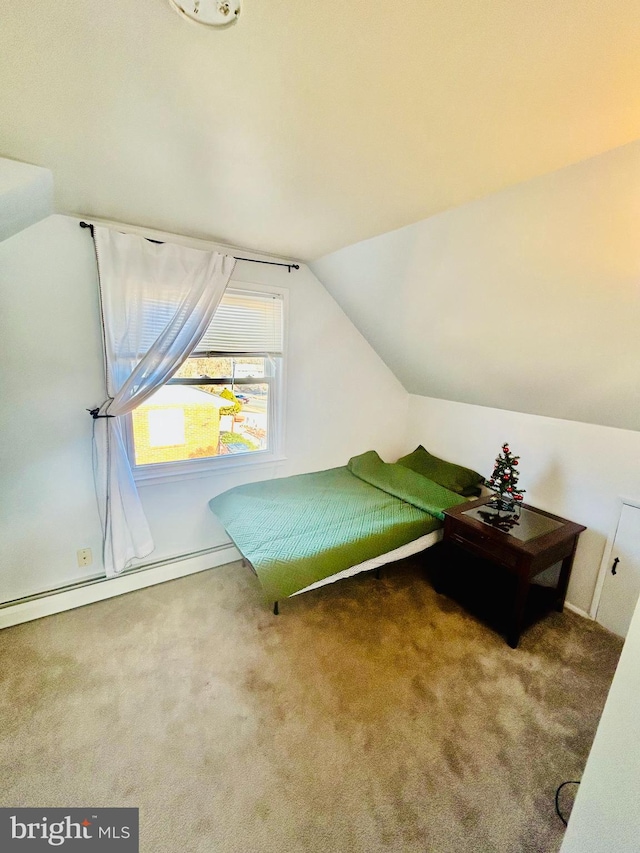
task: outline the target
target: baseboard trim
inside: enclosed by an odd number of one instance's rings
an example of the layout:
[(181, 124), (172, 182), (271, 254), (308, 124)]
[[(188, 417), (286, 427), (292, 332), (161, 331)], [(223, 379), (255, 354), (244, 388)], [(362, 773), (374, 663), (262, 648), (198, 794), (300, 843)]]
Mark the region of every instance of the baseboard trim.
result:
[[(220, 566), (242, 558), (235, 545), (229, 544), (194, 554), (139, 567), (115, 578), (102, 577), (82, 582), (62, 590), (55, 590), (6, 604), (0, 607), (0, 630), (9, 627), (111, 598), (134, 591)], [(565, 602), (566, 609), (582, 617), (594, 621), (589, 613), (569, 602)]]
[(593, 617), (589, 613), (582, 609), (570, 603), (565, 601), (565, 608), (574, 613), (582, 617), (593, 621)]
[(230, 544), (185, 557), (161, 562), (147, 567), (141, 567), (114, 578), (100, 578), (87, 581), (59, 591), (53, 591), (26, 599), (10, 603), (0, 608), (0, 629), (27, 622), (131, 592), (140, 589), (203, 571), (240, 559), (242, 555)]

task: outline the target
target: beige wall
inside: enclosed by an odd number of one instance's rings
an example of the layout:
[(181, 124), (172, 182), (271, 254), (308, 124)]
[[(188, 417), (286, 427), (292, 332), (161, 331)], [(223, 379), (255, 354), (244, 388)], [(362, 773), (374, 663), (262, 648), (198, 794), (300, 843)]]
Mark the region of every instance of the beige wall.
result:
[(507, 440), (514, 454), (521, 456), (519, 487), (526, 489), (525, 500), (533, 505), (586, 525), (588, 529), (581, 534), (567, 599), (570, 603), (584, 611), (589, 611), (597, 577), (607, 539), (612, 532), (620, 509), (619, 496), (640, 498), (640, 432), (593, 425), (417, 396), (409, 396), (407, 449), (413, 449), (419, 442), (435, 454), (468, 466), (488, 476), (501, 446)]
[(312, 263), (313, 270), (410, 393), (522, 412), (637, 430), (640, 425), (640, 141), (385, 235), (354, 245)]
[[(101, 534), (96, 508), (91, 462), (92, 421), (85, 410), (104, 398), (95, 257), (90, 235), (68, 216), (52, 216), (0, 243), (0, 420), (3, 428), (0, 446), (0, 603), (100, 574)], [(217, 546), (229, 540), (206, 506), (208, 499), (237, 483), (345, 464), (349, 456), (375, 447), (389, 459), (400, 454), (408, 395), (306, 266), (295, 273), (263, 265), (238, 263), (232, 280), (289, 288), (285, 457), (282, 462), (215, 473), (190, 479), (140, 486), (140, 494), (157, 546), (149, 562)], [(76, 564), (76, 550), (86, 547), (93, 548), (94, 564), (81, 570)]]
[(52, 214), (53, 210), (53, 177), (50, 170), (0, 157), (0, 242)]
[(637, 853), (640, 846), (640, 810), (638, 806), (640, 798), (640, 668), (637, 663), (640, 656), (640, 607), (637, 606), (599, 725), (575, 801), (560, 853)]
[(582, 535), (567, 600), (588, 612), (604, 547), (619, 511), (618, 496), (640, 497), (640, 229), (640, 141), (328, 256), (312, 264), (312, 268), (410, 393), (407, 451), (421, 441), (434, 452), (487, 473), (503, 441), (507, 440), (522, 457), (522, 482), (530, 502), (588, 526)]

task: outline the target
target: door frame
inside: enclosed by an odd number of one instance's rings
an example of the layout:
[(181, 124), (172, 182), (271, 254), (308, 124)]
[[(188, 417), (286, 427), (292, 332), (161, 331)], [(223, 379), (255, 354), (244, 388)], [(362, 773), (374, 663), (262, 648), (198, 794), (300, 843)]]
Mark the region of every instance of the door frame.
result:
[(603, 555), (589, 612), (589, 616), (595, 620), (599, 606), (602, 592), (607, 573), (610, 567), (612, 553), (615, 540), (618, 531), (622, 513), (624, 506), (627, 505), (640, 509), (640, 499), (623, 496), (618, 497), (618, 510), (613, 531), (608, 538)]

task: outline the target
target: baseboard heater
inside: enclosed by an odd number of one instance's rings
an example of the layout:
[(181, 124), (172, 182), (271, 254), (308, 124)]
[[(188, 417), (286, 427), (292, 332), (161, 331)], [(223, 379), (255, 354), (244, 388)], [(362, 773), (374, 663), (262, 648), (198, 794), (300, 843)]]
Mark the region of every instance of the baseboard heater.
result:
[(44, 591), (0, 604), (0, 629), (96, 602), (219, 566), (241, 558), (232, 542), (209, 548), (144, 564), (127, 570), (117, 577), (108, 578), (100, 574), (74, 583)]

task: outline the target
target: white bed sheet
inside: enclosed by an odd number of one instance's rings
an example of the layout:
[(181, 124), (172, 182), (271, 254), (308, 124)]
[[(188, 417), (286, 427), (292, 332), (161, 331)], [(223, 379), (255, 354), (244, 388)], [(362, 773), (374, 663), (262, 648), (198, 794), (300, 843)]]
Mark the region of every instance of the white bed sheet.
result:
[(342, 571), (326, 578), (320, 580), (294, 593), (289, 598), (300, 594), (357, 574), (361, 572), (374, 570), (388, 563), (406, 558), (428, 548), (440, 541), (443, 535), (442, 528), (420, 537), (400, 547)]

